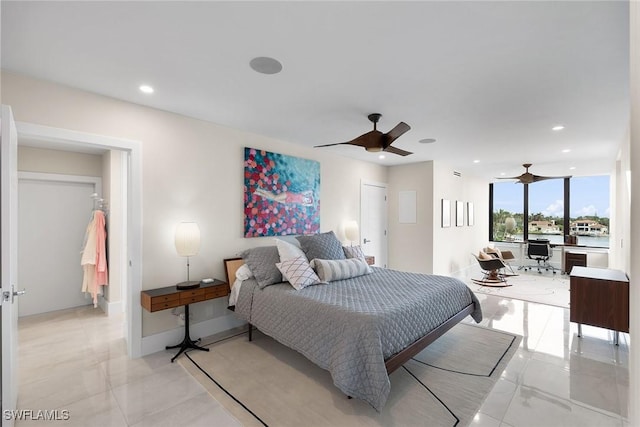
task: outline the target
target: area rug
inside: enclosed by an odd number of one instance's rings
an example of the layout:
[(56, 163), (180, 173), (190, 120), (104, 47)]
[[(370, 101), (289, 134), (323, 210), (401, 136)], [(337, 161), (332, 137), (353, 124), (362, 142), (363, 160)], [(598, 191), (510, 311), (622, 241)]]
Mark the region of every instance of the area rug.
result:
[(207, 345), (209, 352), (190, 351), (180, 361), (190, 374), (200, 381), (219, 402), (246, 426), (404, 426), (415, 425), (438, 426), (466, 426), (470, 423), (519, 346), (521, 336), (468, 324), (458, 324), (390, 376), (391, 393), (385, 406), (380, 413), (366, 403), (357, 399), (349, 399), (333, 384), (329, 371), (322, 370), (297, 352), (260, 333), (254, 333), (254, 339), (251, 343), (244, 334)]
[(569, 290), (569, 277), (561, 274), (551, 275), (551, 273), (539, 274), (536, 272), (528, 273), (524, 272), (516, 276), (507, 277), (508, 287), (501, 287), (489, 286), (475, 282), (473, 279), (467, 281), (470, 288), (475, 292), (481, 294), (485, 294), (551, 305), (565, 308), (569, 308), (570, 295)]

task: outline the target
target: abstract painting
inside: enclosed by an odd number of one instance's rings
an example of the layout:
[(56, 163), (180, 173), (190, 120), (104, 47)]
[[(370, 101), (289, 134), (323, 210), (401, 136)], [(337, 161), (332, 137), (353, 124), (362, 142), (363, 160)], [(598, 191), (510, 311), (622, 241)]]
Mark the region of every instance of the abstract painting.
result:
[(287, 235), (314, 234), (320, 231), (320, 164), (316, 161), (245, 147), (244, 154), (244, 237), (253, 237)]

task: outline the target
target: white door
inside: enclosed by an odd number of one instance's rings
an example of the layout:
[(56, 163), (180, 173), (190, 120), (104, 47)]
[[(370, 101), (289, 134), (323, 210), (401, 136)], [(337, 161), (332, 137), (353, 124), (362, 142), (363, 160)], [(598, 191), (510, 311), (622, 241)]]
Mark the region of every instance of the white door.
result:
[[(21, 282), (29, 284), (28, 294), (21, 298), (19, 309), (19, 317), (59, 310), (91, 304), (92, 300), (87, 293), (82, 292), (83, 271), (80, 265), (80, 259), (86, 227), (90, 220), (93, 207), (92, 193), (101, 194), (101, 189), (96, 187), (99, 178), (83, 177), (69, 177), (65, 175), (20, 173), (19, 178), (19, 209), (18, 213), (20, 220), (18, 235), (18, 272)], [(38, 253), (47, 255), (34, 257)], [(47, 277), (46, 281), (41, 278)]]
[(0, 128), (0, 198), (1, 202), (0, 237), (1, 242), (0, 246), (2, 293), (0, 306), (1, 314), (1, 340), (2, 350), (0, 358), (1, 368), (1, 386), (2, 426), (14, 426), (14, 421), (10, 416), (6, 417), (7, 411), (16, 410), (18, 393), (17, 386), (17, 358), (18, 336), (17, 321), (18, 310), (16, 297), (18, 292), (17, 261), (17, 193), (18, 189), (17, 170), (17, 132), (10, 107), (2, 105)]
[(361, 182), (361, 244), (365, 255), (371, 255), (375, 257), (375, 265), (381, 267), (387, 267), (387, 191), (386, 184), (365, 182)]

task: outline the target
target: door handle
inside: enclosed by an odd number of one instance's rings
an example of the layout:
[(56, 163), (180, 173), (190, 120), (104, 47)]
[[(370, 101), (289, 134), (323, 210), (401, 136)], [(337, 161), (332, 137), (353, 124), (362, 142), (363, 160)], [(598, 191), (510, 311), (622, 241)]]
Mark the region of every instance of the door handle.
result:
[(12, 286), (12, 291), (7, 291), (3, 292), (3, 300), (6, 301), (11, 301), (12, 304), (16, 296), (20, 296), (25, 294), (26, 293), (26, 289), (21, 290), (17, 291), (14, 290), (14, 286)]
[(363, 243), (365, 244), (371, 242), (371, 240), (369, 240), (366, 238), (364, 238)]

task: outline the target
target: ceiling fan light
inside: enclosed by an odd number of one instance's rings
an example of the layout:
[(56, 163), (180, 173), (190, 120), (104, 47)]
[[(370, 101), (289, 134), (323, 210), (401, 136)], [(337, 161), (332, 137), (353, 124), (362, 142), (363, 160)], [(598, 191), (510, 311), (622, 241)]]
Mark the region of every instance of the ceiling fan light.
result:
[(383, 151), (383, 148), (381, 147), (366, 147), (366, 151), (371, 152), (379, 152)]

